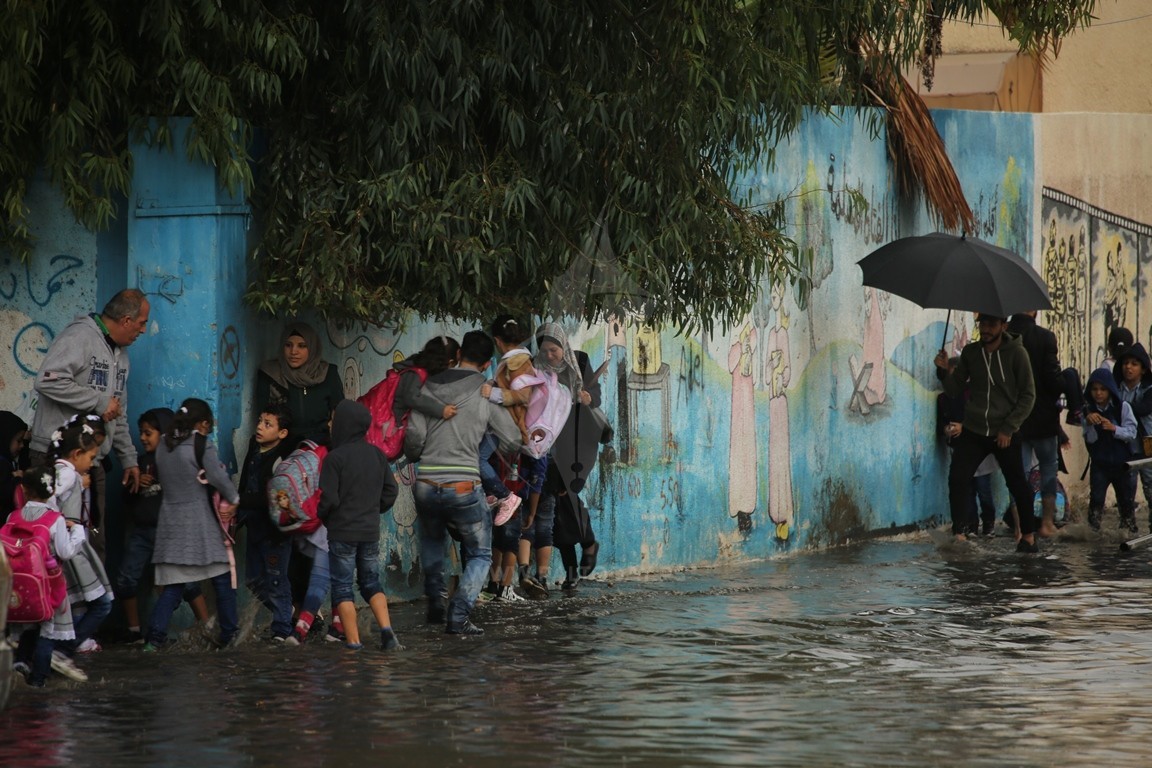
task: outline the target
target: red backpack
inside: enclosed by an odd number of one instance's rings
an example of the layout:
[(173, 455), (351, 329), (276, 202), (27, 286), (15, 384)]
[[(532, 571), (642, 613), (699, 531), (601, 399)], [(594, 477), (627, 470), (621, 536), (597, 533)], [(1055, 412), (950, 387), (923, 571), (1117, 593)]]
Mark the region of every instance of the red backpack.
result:
[(398, 370), (394, 368), (389, 370), (385, 378), (357, 400), (369, 409), (372, 421), (367, 436), (367, 441), (381, 450), (390, 461), (395, 461), (402, 455), (405, 435), (410, 412), (406, 410), (399, 420), (395, 419), (394, 408), (395, 397), (402, 375), (412, 373), (419, 377), (421, 387), (429, 375), (424, 368), (413, 366)]
[(50, 548), (50, 528), (61, 515), (51, 509), (34, 521), (26, 521), (18, 508), (9, 517), (7, 523), (0, 527), (0, 540), (12, 572), (12, 590), (9, 601), (7, 619), (13, 623), (37, 623), (49, 620), (67, 597), (67, 588), (64, 575)]

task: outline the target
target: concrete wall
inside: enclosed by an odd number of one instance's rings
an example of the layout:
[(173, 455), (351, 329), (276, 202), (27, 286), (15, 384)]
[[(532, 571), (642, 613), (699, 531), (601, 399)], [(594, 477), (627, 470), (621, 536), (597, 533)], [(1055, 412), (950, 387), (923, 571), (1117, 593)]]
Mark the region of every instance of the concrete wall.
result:
[[(856, 261), (891, 239), (938, 230), (919, 201), (900, 197), (882, 144), (849, 114), (809, 119), (778, 155), (776, 168), (753, 168), (733, 182), (761, 203), (786, 196), (790, 233), (803, 248), (814, 285), (809, 296), (792, 285), (766, 290), (748, 316), (710, 336), (683, 337), (673, 329), (649, 329), (626, 317), (593, 327), (570, 327), (573, 339), (598, 365), (612, 352), (603, 380), (604, 408), (617, 430), (584, 494), (602, 542), (601, 568), (616, 573), (662, 570), (734, 559), (759, 558), (945, 520), (947, 453), (934, 435), (936, 385), (931, 359), (946, 333), (949, 349), (959, 349), (974, 333), (971, 314), (936, 311), (863, 287)], [(1148, 186), (1143, 153), (1124, 161), (1108, 153), (1117, 144), (1138, 153), (1152, 118), (1068, 117), (941, 111), (934, 115), (979, 222), (977, 236), (1027, 255), (1074, 299), (1048, 321), (1077, 360), (1093, 358), (1103, 325), (1102, 295), (1137, 328), (1150, 327), (1143, 273), (1149, 260), (1140, 190)], [(138, 184), (126, 210), (125, 242), (107, 258), (127, 266), (126, 284), (140, 286), (153, 297), (153, 327), (132, 349), (131, 415), (193, 395), (210, 399), (219, 415), (218, 436), (227, 453), (241, 452), (251, 430), (251, 391), (259, 361), (276, 355), (277, 321), (255, 317), (242, 306), (246, 208), (217, 191), (210, 171), (188, 167), (182, 156), (140, 152)], [(10, 263), (0, 272), (1, 326), (16, 340), (4, 364), (0, 408), (23, 408), (32, 373), (55, 329), (106, 293), (97, 238), (77, 229), (42, 188), (41, 256), (29, 270)], [(394, 360), (416, 351), (432, 334), (463, 334), (460, 325), (413, 322), (402, 335), (396, 329), (319, 323), (327, 358), (342, 370), (347, 395), (356, 397), (380, 379)], [(413, 503), (407, 487), (381, 527), (388, 591), (410, 598), (420, 594)], [(1085, 260), (1074, 278), (1066, 271), (1083, 229)], [(1120, 241), (1120, 279), (1106, 277)], [(864, 213), (850, 205), (850, 189), (868, 199)]]

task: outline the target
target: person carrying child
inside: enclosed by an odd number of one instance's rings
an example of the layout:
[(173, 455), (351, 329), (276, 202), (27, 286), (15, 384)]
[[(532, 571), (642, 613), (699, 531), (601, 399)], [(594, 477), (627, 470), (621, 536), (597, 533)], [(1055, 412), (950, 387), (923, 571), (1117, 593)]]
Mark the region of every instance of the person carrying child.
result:
[[(141, 471), (139, 492), (128, 496), (126, 503), (131, 525), (120, 567), (115, 580), (114, 593), (122, 606), (127, 624), (127, 642), (143, 641), (139, 605), (139, 586), (146, 570), (152, 563), (157, 527), (162, 500), (162, 488), (156, 467), (156, 452), (163, 436), (171, 427), (174, 413), (168, 408), (155, 408), (144, 412), (138, 417), (139, 439), (144, 451), (139, 457), (139, 466)], [(206, 625), (209, 619), (208, 607), (200, 586), (196, 583), (187, 585), (183, 597), (192, 610), (199, 624)]]
[(288, 438), (292, 423), (287, 408), (278, 403), (262, 406), (242, 467), (239, 484), (240, 502), (237, 514), (238, 524), (246, 528), (246, 584), (256, 597), (271, 613), (270, 640), (283, 641), (291, 635), (293, 606), (288, 567), (293, 550), (292, 537), (283, 533), (274, 525), (269, 513), (267, 487), (276, 465), (293, 451), (293, 444)]
[(8, 411), (0, 411), (0, 522), (7, 519), (8, 515), (16, 508), (16, 490), (20, 485), (20, 479), (24, 469), (30, 465), (27, 447), (30, 433), (27, 424), (17, 415)]
[[(1120, 353), (1113, 371), (1120, 398), (1131, 406), (1138, 427), (1135, 453), (1142, 459), (1147, 456), (1144, 446), (1144, 438), (1152, 436), (1152, 363), (1143, 345), (1137, 342)], [(1148, 506), (1150, 530), (1152, 530), (1152, 467), (1141, 467), (1138, 472), (1145, 500)], [(1135, 480), (1132, 484), (1133, 500), (1133, 511), (1135, 512), (1135, 497), (1137, 486)]]
[(400, 650), (400, 644), (391, 626), (387, 600), (379, 578), (380, 516), (390, 509), (399, 491), (387, 459), (382, 451), (367, 442), (366, 436), (372, 420), (368, 407), (355, 401), (345, 400), (336, 405), (332, 420), (331, 448), (324, 460), (320, 475), (320, 499), (317, 515), (327, 528), (330, 564), (332, 600), (345, 632), (345, 647), (352, 651), (362, 649), (353, 592), (354, 578), (364, 599), (369, 605), (379, 627), (382, 651)]
[(1088, 523), (1095, 530), (1099, 531), (1108, 488), (1113, 487), (1119, 509), (1120, 529), (1135, 534), (1137, 529), (1134, 513), (1134, 480), (1127, 464), (1134, 456), (1133, 444), (1137, 437), (1138, 426), (1130, 404), (1122, 400), (1111, 369), (1102, 366), (1090, 375), (1086, 391), (1083, 422), (1084, 436), (1091, 462), (1090, 477), (1090, 499)]
[[(67, 599), (62, 599), (49, 619), (34, 625), (13, 625), (20, 637), (13, 668), (24, 675), (27, 683), (33, 687), (44, 687), (50, 670), (55, 669), (65, 676), (80, 682), (87, 680), (87, 675), (66, 656), (56, 656), (57, 644), (74, 642), (75, 637), (70, 604)], [(83, 527), (66, 519), (54, 509), (51, 502), (56, 490), (56, 474), (53, 468), (38, 466), (25, 471), (20, 479), (26, 500), (23, 507), (13, 513), (27, 523), (47, 523), (50, 554), (58, 562), (66, 562), (77, 554), (85, 543)]]
[(79, 526), (84, 534), (85, 540), (79, 551), (63, 564), (74, 621), (75, 641), (59, 643), (54, 656), (71, 658), (76, 653), (99, 649), (93, 638), (100, 626), (110, 613), (113, 601), (111, 584), (100, 558), (89, 537), (92, 521), (89, 511), (89, 471), (95, 462), (100, 446), (99, 436), (103, 435), (103, 422), (100, 417), (74, 416), (58, 431), (51, 436), (49, 456), (53, 459), (56, 473), (56, 491), (54, 499), (65, 519)]
[[(237, 638), (239, 630), (236, 591), (233, 585), (233, 569), (222, 528), (234, 517), (239, 495), (220, 460), (215, 445), (205, 438), (212, 432), (214, 419), (210, 406), (200, 398), (185, 399), (174, 416), (172, 425), (156, 455), (157, 470), (165, 485), (157, 529), (154, 555), (155, 583), (163, 589), (155, 605), (144, 651), (155, 651), (166, 644), (171, 617), (183, 598), (187, 585), (204, 580), (211, 580), (215, 593), (220, 634), (216, 642), (225, 648)], [(221, 496), (219, 514), (215, 511), (201, 478)], [(202, 460), (197, 457), (197, 433), (205, 437)]]

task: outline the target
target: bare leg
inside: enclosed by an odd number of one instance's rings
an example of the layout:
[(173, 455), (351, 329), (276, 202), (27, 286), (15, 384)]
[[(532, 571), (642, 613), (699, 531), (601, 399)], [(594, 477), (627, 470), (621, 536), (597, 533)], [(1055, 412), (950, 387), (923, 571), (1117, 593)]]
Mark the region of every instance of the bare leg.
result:
[(356, 615), (356, 609), (353, 601), (342, 601), (336, 605), (337, 614), (340, 618), (345, 632), (346, 644), (360, 644), (360, 638)]
[(379, 627), (383, 629), (391, 626), (387, 599), (385, 593), (378, 593), (373, 595), (369, 602), (370, 607)]

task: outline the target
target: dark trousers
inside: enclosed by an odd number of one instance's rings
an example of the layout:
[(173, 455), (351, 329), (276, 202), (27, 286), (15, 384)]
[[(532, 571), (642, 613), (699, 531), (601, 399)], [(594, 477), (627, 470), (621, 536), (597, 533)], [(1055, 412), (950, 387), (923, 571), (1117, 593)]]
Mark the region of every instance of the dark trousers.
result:
[(1032, 489), (1026, 478), (1023, 467), (1019, 438), (1015, 435), (1007, 448), (998, 448), (995, 436), (986, 437), (966, 430), (952, 440), (953, 450), (949, 475), (949, 495), (953, 534), (964, 534), (967, 528), (972, 488), (972, 477), (977, 468), (989, 453), (995, 456), (1017, 509), (1021, 511), (1019, 515), (1021, 533), (1026, 535), (1034, 532), (1036, 524), (1035, 517), (1029, 513), (1034, 507)]

